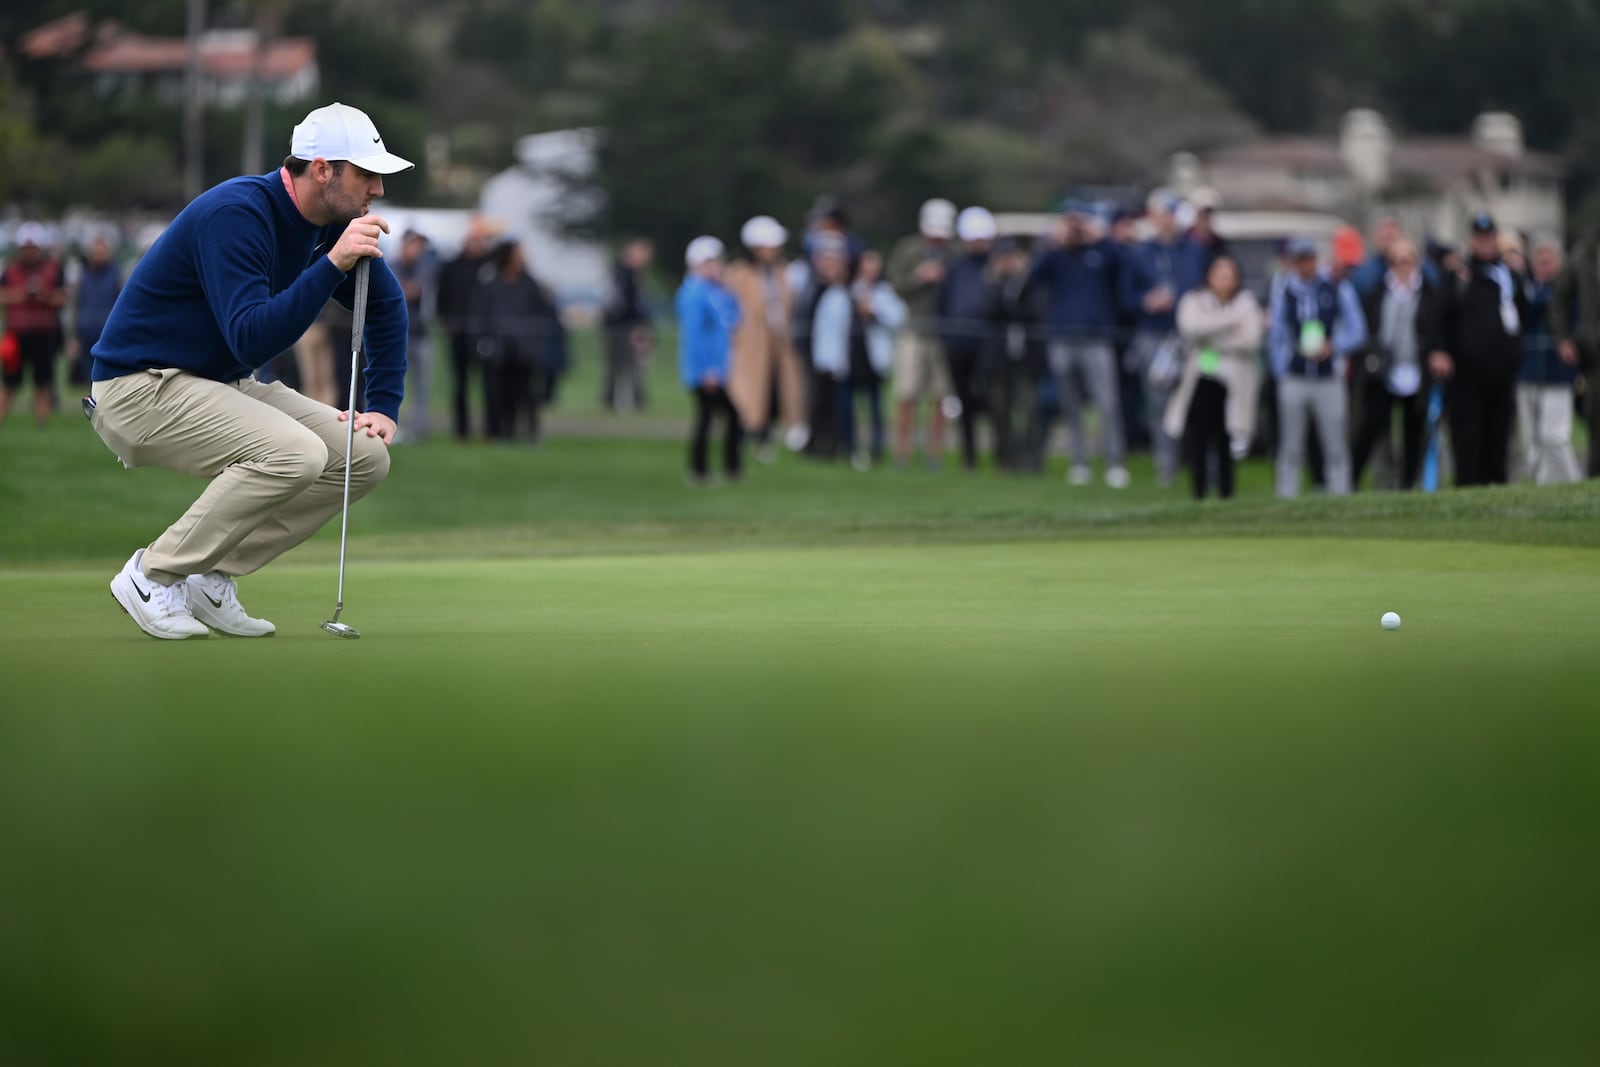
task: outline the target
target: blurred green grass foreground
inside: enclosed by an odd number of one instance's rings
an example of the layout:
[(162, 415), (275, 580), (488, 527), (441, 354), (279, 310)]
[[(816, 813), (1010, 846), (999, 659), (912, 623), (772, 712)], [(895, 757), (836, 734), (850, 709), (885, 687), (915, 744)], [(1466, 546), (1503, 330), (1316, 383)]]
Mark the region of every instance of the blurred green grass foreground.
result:
[(123, 472), (81, 425), (9, 426), (0, 440), (0, 1064), (487, 1065), (1591, 1064), (1600, 1061), (1600, 865), (1593, 845), (1600, 792), (1595, 620), (1600, 591), (1600, 492), (1594, 487), (1274, 502), (1254, 465), (1233, 505), (1194, 505), (1141, 479), (1126, 495), (1037, 480), (815, 468), (789, 457), (713, 492), (683, 488), (675, 442), (553, 439), (534, 451), (434, 444), (397, 449), (391, 481), (354, 513), (346, 615), (365, 638), (342, 643), (318, 631), (334, 600), (336, 528), (240, 586), (246, 605), (279, 624), (276, 638), (156, 643), (140, 636), (105, 592), (111, 573), (194, 497), (198, 484), (156, 471)]

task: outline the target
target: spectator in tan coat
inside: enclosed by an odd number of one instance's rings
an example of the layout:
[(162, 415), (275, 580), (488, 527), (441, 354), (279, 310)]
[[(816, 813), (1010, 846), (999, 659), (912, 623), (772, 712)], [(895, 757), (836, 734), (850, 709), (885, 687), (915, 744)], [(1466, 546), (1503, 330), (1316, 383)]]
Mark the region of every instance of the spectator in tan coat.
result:
[(777, 454), (773, 441), (774, 423), (781, 422), (789, 432), (806, 424), (805, 370), (792, 342), (795, 295), (790, 284), (783, 252), (788, 235), (784, 227), (769, 215), (750, 218), (740, 233), (751, 258), (734, 263), (726, 270), (725, 285), (738, 302), (741, 317), (732, 341), (733, 354), (729, 393), (745, 431), (756, 438), (760, 462), (771, 463)]
[(1233, 496), (1234, 441), (1248, 442), (1254, 433), (1255, 401), (1259, 392), (1258, 357), (1264, 331), (1263, 311), (1253, 295), (1242, 286), (1241, 272), (1233, 259), (1222, 253), (1210, 265), (1204, 287), (1185, 294), (1176, 307), (1176, 324), (1186, 353), (1182, 376), (1165, 414), (1166, 432), (1185, 441), (1191, 465), (1194, 498), (1206, 497), (1210, 473), (1215, 469), (1221, 498)]

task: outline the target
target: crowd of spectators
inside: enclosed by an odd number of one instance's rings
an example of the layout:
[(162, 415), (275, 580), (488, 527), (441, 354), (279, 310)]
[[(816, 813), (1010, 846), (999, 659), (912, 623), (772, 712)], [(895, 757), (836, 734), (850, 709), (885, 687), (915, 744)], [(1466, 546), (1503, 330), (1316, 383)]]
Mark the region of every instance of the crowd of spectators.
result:
[[(1569, 482), (1600, 475), (1599, 405), (1585, 386), (1600, 365), (1600, 249), (1586, 244), (1568, 263), (1558, 237), (1505, 233), (1486, 212), (1472, 217), (1462, 250), (1409, 236), (1394, 218), (1380, 220), (1368, 238), (1344, 226), (1326, 248), (1308, 236), (1282, 241), (1275, 268), (1252, 289), (1215, 223), (1214, 202), (1190, 203), (1159, 189), (1140, 212), (1102, 213), (1089, 203), (1067, 202), (1053, 232), (1027, 241), (1001, 231), (991, 211), (935, 199), (923, 204), (916, 231), (891, 247), (886, 262), (861, 239), (838, 203), (820, 202), (796, 241), (770, 216), (751, 219), (740, 235), (747, 254), (724, 268), (724, 247), (711, 236), (694, 241), (679, 301), (683, 384), (697, 399), (690, 478), (707, 480), (705, 435), (715, 413), (730, 421), (725, 473), (737, 478), (740, 434), (755, 438), (762, 462), (774, 460), (777, 423), (789, 448), (823, 461), (840, 458), (863, 470), (886, 460), (907, 468), (921, 439), (923, 463), (943, 463), (947, 426), (958, 430), (960, 463), (1038, 474), (1056, 421), (1065, 428), (1069, 484), (1090, 485), (1097, 461), (1106, 486), (1129, 486), (1128, 453), (1148, 447), (1156, 481), (1171, 485), (1187, 459), (1193, 493), (1233, 495), (1233, 463), (1258, 450), (1273, 456), (1276, 495), (1292, 498), (1309, 484), (1331, 495), (1351, 494), (1364, 484), (1433, 489), (1452, 471), (1456, 485)], [(1581, 408), (1589, 418), (1587, 471), (1573, 451), (1574, 416)], [(891, 454), (882, 399), (885, 386), (894, 400)], [(871, 431), (857, 431), (863, 408)]]
[[(1049, 234), (1004, 233), (988, 209), (931, 199), (922, 206), (915, 231), (880, 253), (860, 237), (843, 206), (824, 197), (794, 235), (769, 215), (746, 222), (735, 258), (713, 237), (692, 243), (677, 304), (682, 385), (694, 396), (690, 480), (711, 481), (709, 434), (723, 422), (722, 475), (737, 479), (747, 442), (765, 464), (786, 450), (859, 468), (942, 464), (952, 428), (962, 466), (1039, 474), (1058, 424), (1064, 432), (1068, 482), (1129, 485), (1128, 453), (1149, 449), (1155, 481), (1172, 485), (1186, 464), (1195, 496), (1233, 493), (1233, 464), (1253, 452), (1273, 456), (1276, 494), (1350, 493), (1369, 483), (1402, 489), (1529, 480), (1541, 484), (1600, 476), (1600, 407), (1589, 384), (1600, 379), (1600, 242), (1587, 240), (1567, 256), (1557, 235), (1507, 233), (1487, 214), (1474, 215), (1460, 250), (1407, 234), (1396, 219), (1380, 219), (1368, 238), (1347, 226), (1326, 246), (1303, 236), (1283, 241), (1275, 270), (1249, 284), (1214, 223), (1213, 206), (1156, 190), (1138, 212), (1103, 213), (1088, 203), (1068, 202)], [(433, 433), (435, 342), (442, 341), (452, 434), (461, 439), (534, 440), (571, 359), (557, 303), (530, 271), (523, 246), (476, 219), (456, 255), (444, 259), (420, 233), (406, 233), (389, 261), (407, 296), (412, 330), (404, 436), (415, 441)], [(123, 283), (113, 238), (97, 233), (65, 255), (50, 226), (22, 223), (0, 277), (0, 423), (28, 384), (39, 423), (54, 412), (58, 362), (74, 384), (86, 382), (90, 351)], [(656, 333), (646, 287), (655, 252), (647, 239), (624, 242), (601, 316), (601, 406), (620, 413), (645, 409)], [(293, 352), (263, 370), (334, 406), (347, 406), (349, 313), (333, 303)], [(1574, 451), (1574, 418), (1588, 417), (1586, 463)]]

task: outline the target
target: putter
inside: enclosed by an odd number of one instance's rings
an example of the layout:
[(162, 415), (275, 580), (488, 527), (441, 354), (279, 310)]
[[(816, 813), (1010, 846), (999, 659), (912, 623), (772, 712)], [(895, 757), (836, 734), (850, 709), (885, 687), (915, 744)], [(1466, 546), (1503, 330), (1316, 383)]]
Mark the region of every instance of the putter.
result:
[(369, 282), (370, 260), (362, 257), (356, 266), (350, 386), (348, 397), (349, 411), (344, 476), (344, 486), (336, 609), (331, 619), (322, 624), (322, 629), (337, 636), (348, 639), (358, 639), (361, 633), (355, 628), (339, 621), (343, 608), (343, 589), (345, 572), (350, 486), (351, 457), (353, 450), (354, 424), (354, 405), (359, 363), (362, 350)]

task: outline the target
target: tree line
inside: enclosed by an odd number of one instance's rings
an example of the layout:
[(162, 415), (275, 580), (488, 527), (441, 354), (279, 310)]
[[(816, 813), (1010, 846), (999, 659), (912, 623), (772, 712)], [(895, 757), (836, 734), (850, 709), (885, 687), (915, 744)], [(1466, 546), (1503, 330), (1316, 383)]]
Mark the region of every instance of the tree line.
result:
[[(1211, 147), (1260, 132), (1330, 132), (1349, 106), (1375, 106), (1407, 132), (1460, 135), (1478, 112), (1497, 107), (1520, 115), (1532, 146), (1566, 155), (1573, 179), (1575, 221), (1600, 221), (1600, 112), (1600, 4), (1579, 0), (1134, 0), (1110, 6), (1097, 0), (835, 0), (775, 5), (756, 0), (472, 0), (442, 5), (413, 0), (280, 0), (283, 31), (317, 39), (326, 97), (362, 102), (395, 144), (421, 144), (428, 133), (445, 134), (455, 170), (486, 173), (508, 164), (516, 135), (574, 125), (601, 125), (608, 131), (599, 180), (610, 206), (592, 225), (601, 233), (642, 232), (673, 245), (704, 229), (731, 233), (751, 213), (797, 216), (819, 191), (837, 193), (865, 220), (908, 220), (926, 195), (1043, 208), (1073, 181), (1150, 183), (1173, 150)], [(184, 0), (15, 0), (0, 16), (0, 203), (176, 207), (179, 150), (174, 106), (157, 100), (101, 101), (71, 65), (27, 62), (15, 47), (25, 30), (72, 9), (115, 18), (144, 33), (181, 34)], [(237, 171), (243, 125), (236, 114), (209, 114), (205, 169), (212, 180)], [(466, 201), (472, 186), (423, 168), (392, 189), (406, 203)], [(269, 108), (264, 158), (275, 159), (297, 114)], [(252, 5), (212, 1), (213, 24), (245, 23)]]

